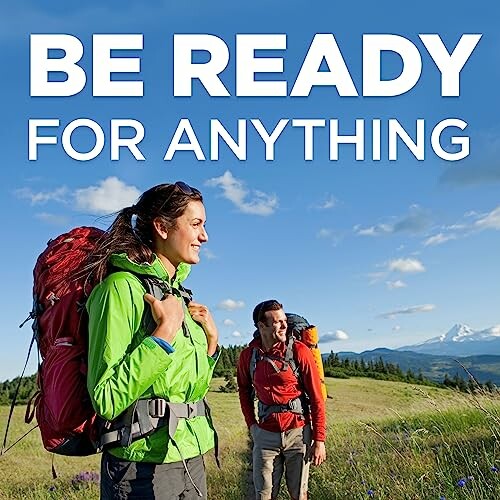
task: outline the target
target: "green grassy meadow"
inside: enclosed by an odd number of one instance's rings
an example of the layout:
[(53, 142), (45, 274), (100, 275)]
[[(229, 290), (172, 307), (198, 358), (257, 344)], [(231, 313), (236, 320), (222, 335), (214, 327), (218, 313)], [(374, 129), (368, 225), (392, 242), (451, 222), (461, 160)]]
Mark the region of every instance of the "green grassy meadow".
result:
[[(310, 499), (388, 499), (392, 500), (429, 499), (456, 499), (493, 500), (500, 498), (500, 396), (470, 396), (447, 390), (362, 378), (327, 379), (328, 392), (334, 397), (327, 401), (328, 423), (327, 462), (311, 470)], [(0, 459), (0, 499), (98, 499), (98, 485), (87, 480), (78, 480), (77, 475), (83, 472), (99, 471), (100, 456), (81, 458), (53, 457), (58, 477), (52, 480), (52, 455), (44, 451), (36, 429)], [(223, 380), (213, 380), (213, 388), (208, 397), (219, 436), (222, 470), (217, 469), (213, 455), (206, 456), (210, 500), (239, 500), (251, 498), (248, 493), (250, 442), (239, 407), (237, 395), (217, 392)], [(30, 428), (24, 423), (24, 407), (17, 407), (9, 435), (9, 444)], [(0, 407), (0, 432), (3, 439), (8, 412), (8, 407)], [(279, 498), (288, 498), (283, 487)]]

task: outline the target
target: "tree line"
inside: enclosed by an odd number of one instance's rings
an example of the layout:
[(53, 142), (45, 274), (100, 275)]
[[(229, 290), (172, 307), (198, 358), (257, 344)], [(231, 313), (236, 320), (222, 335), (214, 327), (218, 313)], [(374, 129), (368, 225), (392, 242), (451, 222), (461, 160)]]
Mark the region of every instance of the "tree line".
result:
[(20, 386), (16, 400), (16, 404), (27, 404), (30, 399), (37, 391), (37, 375), (34, 374), (23, 378), (20, 384), (20, 377), (17, 377), (9, 381), (0, 382), (0, 405), (6, 405), (11, 404), (13, 398), (16, 392), (17, 387)]
[[(410, 369), (404, 371), (396, 364), (384, 361), (381, 356), (377, 361), (360, 359), (351, 360), (347, 358), (339, 358), (338, 354), (332, 351), (327, 357), (323, 356), (323, 361), (325, 376), (337, 378), (366, 377), (381, 380), (398, 381), (415, 384), (456, 389), (465, 392), (487, 391), (492, 392), (496, 390), (495, 386), (490, 380), (483, 384), (473, 380), (469, 377), (465, 379), (457, 374), (452, 377), (446, 374), (442, 382), (433, 381), (423, 376), (421, 371), (415, 372)], [(220, 387), (223, 392), (234, 392), (236, 388), (234, 377), (236, 373), (236, 367), (239, 356), (245, 346), (238, 345), (221, 347), (220, 357), (214, 370), (214, 377), (224, 377), (226, 384)], [(23, 377), (16, 400), (16, 404), (26, 404), (37, 390), (36, 374), (27, 377)], [(10, 404), (19, 383), (19, 376), (10, 381), (0, 382), (0, 405)]]
[(416, 374), (412, 369), (403, 371), (397, 363), (385, 362), (381, 356), (376, 361), (370, 360), (366, 362), (363, 358), (351, 360), (348, 358), (340, 358), (337, 353), (331, 352), (328, 356), (323, 358), (323, 364), (326, 377), (344, 378), (355, 377), (367, 377), (381, 380), (398, 381), (415, 384), (437, 387), (457, 389), (462, 392), (473, 392), (484, 391), (493, 392), (497, 389), (492, 382), (480, 383), (470, 377), (464, 378), (457, 374), (451, 377), (446, 373), (442, 382), (433, 381), (425, 377), (420, 369)]

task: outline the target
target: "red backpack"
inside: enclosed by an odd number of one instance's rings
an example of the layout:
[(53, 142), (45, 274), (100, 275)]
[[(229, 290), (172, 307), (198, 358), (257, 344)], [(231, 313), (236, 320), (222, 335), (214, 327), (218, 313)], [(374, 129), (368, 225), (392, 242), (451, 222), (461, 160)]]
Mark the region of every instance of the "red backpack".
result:
[[(33, 307), (29, 317), (33, 319), (33, 332), (42, 361), (39, 365), (37, 378), (38, 390), (31, 400), (26, 413), (26, 423), (30, 422), (35, 412), (44, 447), (49, 451), (63, 455), (82, 456), (96, 453), (98, 436), (97, 419), (87, 389), (88, 318), (85, 309), (85, 301), (95, 283), (90, 283), (81, 271), (87, 257), (104, 234), (102, 230), (92, 227), (78, 227), (49, 241), (46, 250), (38, 257), (34, 270)], [(35, 408), (30, 412), (31, 404)]]
[[(88, 335), (88, 318), (85, 308), (85, 302), (92, 289), (97, 283), (88, 280), (88, 273), (82, 272), (88, 256), (104, 235), (103, 231), (93, 227), (78, 227), (49, 241), (46, 249), (38, 258), (34, 269), (33, 308), (26, 321), (33, 319), (33, 336), (25, 365), (12, 402), (0, 455), (12, 447), (6, 449), (7, 434), (16, 399), (33, 344), (36, 339), (41, 362), (38, 369), (37, 380), (38, 390), (28, 404), (25, 420), (29, 424), (35, 415), (45, 449), (53, 453), (74, 456), (84, 456), (100, 452), (103, 445), (122, 445), (123, 430), (131, 427), (132, 423), (119, 418), (110, 423), (97, 417), (87, 389)], [(166, 294), (174, 293), (167, 283), (154, 277), (138, 276), (147, 292), (162, 300)], [(146, 330), (152, 332), (156, 326), (149, 308), (145, 308), (143, 323)], [(140, 432), (130, 431), (132, 439), (137, 439), (156, 429), (159, 424), (158, 417), (146, 431), (141, 427)], [(191, 299), (190, 291), (181, 287), (176, 292), (188, 303)], [(138, 419), (135, 409), (132, 413), (126, 412), (131, 418)]]

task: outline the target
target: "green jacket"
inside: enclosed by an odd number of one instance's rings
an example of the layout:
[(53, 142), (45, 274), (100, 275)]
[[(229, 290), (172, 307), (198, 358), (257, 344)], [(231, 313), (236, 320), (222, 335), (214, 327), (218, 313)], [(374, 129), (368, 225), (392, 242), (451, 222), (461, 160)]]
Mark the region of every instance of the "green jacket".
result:
[[(172, 344), (175, 352), (169, 354), (143, 331), (141, 323), (145, 306), (149, 307), (143, 297), (145, 290), (140, 280), (132, 273), (156, 276), (169, 282), (172, 287), (177, 287), (190, 273), (190, 265), (181, 263), (178, 267), (174, 281), (170, 279), (160, 259), (156, 257), (152, 264), (135, 264), (124, 254), (111, 255), (110, 264), (123, 271), (114, 272), (94, 288), (87, 302), (87, 309), (89, 316), (89, 360), (87, 386), (96, 412), (106, 420), (114, 419), (139, 398), (160, 397), (173, 402), (194, 402), (203, 398), (207, 393), (216, 361), (208, 355), (206, 335), (200, 325), (194, 321), (186, 309), (185, 320), (191, 334), (191, 340), (179, 329)], [(182, 460), (179, 452), (168, 436), (167, 427), (161, 427), (151, 435), (133, 442), (130, 446), (111, 448), (110, 453), (124, 459), (139, 462), (170, 463)], [(199, 416), (188, 420), (180, 419), (175, 435), (175, 441), (185, 459), (201, 455), (214, 447), (214, 432), (206, 416)]]

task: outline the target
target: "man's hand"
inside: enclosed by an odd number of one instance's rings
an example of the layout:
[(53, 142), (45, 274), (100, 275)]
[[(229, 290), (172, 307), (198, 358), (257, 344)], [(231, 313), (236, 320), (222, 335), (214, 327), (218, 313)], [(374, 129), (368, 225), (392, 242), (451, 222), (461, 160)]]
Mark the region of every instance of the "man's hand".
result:
[(326, 452), (325, 443), (322, 441), (314, 441), (311, 447), (310, 452), (310, 460), (313, 465), (317, 466), (323, 463), (326, 459)]

